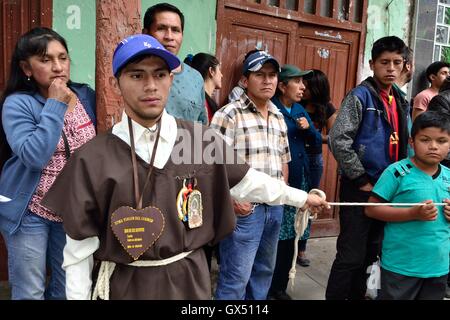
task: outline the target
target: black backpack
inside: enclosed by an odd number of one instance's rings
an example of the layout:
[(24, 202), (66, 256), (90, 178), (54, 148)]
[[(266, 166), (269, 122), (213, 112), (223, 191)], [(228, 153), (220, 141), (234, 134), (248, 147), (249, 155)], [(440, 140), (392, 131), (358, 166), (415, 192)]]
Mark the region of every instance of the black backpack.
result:
[(429, 103), (427, 111), (434, 111), (440, 113), (444, 112), (450, 114), (450, 102), (447, 98), (440, 94), (437, 95), (431, 99), (430, 103)]

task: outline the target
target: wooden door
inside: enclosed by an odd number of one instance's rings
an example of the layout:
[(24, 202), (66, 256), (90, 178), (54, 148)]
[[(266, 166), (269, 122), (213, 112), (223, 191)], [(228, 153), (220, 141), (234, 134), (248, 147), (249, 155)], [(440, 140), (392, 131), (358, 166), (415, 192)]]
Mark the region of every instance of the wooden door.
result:
[[(359, 34), (355, 32), (329, 29), (304, 24), (300, 24), (299, 26), (296, 44), (295, 64), (303, 69), (318, 69), (324, 72), (328, 77), (330, 84), (332, 102), (337, 109), (342, 101), (348, 91), (356, 85), (356, 69), (358, 58)], [(337, 164), (327, 145), (323, 144), (324, 170), (320, 185), (320, 189), (324, 190), (329, 200), (334, 201), (338, 201), (338, 179)], [(315, 237), (336, 235), (339, 233), (338, 214), (338, 208), (333, 208), (319, 215), (317, 220), (313, 223), (311, 235)]]
[(3, 91), (5, 86), (12, 52), (17, 41), (21, 34), (22, 34), (34, 27), (41, 26), (51, 27), (52, 23), (52, 0), (0, 0), (0, 26), (1, 30), (0, 39), (0, 92)]
[[(52, 0), (0, 0), (0, 90), (0, 94), (4, 90), (8, 76), (10, 62), (13, 50), (18, 38), (24, 33), (34, 27), (39, 26), (51, 27), (52, 23)], [(7, 254), (3, 239), (0, 234), (0, 280), (7, 280)]]
[(294, 48), (294, 43), (296, 26), (295, 22), (288, 21), (261, 16), (255, 13), (230, 9), (225, 16), (223, 21), (218, 23), (218, 27), (221, 29), (217, 36), (218, 40), (217, 51), (216, 55), (221, 63), (221, 68), (224, 75), (222, 82), (222, 87), (218, 94), (217, 100), (220, 106), (226, 105), (228, 94), (232, 89), (237, 84), (242, 73), (242, 66), (244, 58), (247, 52), (256, 48), (265, 50), (276, 58), (280, 64), (287, 63), (290, 53)]

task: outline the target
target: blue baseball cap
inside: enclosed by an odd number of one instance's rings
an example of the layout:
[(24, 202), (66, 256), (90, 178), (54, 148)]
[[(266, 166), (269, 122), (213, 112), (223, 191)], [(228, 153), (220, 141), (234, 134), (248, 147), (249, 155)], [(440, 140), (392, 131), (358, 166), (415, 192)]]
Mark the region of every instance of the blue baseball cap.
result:
[(249, 71), (254, 72), (259, 71), (266, 62), (269, 62), (273, 64), (278, 72), (280, 72), (280, 66), (277, 60), (265, 51), (257, 51), (249, 56), (244, 62), (243, 67), (243, 74), (244, 74)]
[(173, 54), (164, 48), (154, 37), (143, 34), (136, 34), (128, 37), (122, 40), (117, 46), (114, 52), (112, 65), (113, 67), (113, 72), (114, 76), (117, 76), (118, 71), (132, 59), (141, 55), (154, 55), (163, 59), (167, 64), (170, 70), (171, 71), (177, 68), (180, 64), (180, 60)]

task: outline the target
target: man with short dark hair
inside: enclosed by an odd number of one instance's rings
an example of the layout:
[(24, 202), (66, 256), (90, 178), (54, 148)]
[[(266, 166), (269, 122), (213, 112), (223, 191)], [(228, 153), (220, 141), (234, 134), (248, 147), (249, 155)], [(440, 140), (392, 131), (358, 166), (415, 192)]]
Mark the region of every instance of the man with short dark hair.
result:
[(429, 65), (426, 70), (426, 76), (427, 80), (431, 83), (430, 87), (418, 93), (414, 99), (412, 114), (412, 120), (414, 120), (420, 113), (424, 112), (428, 109), (428, 105), (432, 98), (438, 94), (440, 89), (446, 78), (450, 73), (450, 64), (446, 62), (440, 61), (436, 61)]
[(406, 92), (402, 91), (402, 87), (408, 84), (412, 79), (415, 67), (414, 60), (413, 50), (412, 49), (408, 47), (406, 56), (404, 66), (396, 82), (393, 84), (394, 88), (398, 90), (401, 95), (405, 98), (406, 98)]
[[(185, 120), (202, 122), (204, 125), (208, 122), (205, 104), (204, 82), (202, 77), (198, 71), (183, 63), (174, 72), (174, 79), (166, 107), (167, 112), (177, 118)], [(184, 24), (184, 14), (176, 7), (167, 3), (160, 3), (148, 8), (144, 16), (143, 27), (142, 33), (150, 35), (156, 38), (167, 50), (176, 55), (178, 55), (183, 40)]]
[[(399, 76), (396, 81), (393, 85), (393, 87), (401, 96), (404, 99), (408, 102), (408, 106), (409, 110), (408, 113), (411, 114), (412, 110), (411, 111), (412, 105), (411, 106), (412, 101), (407, 101), (407, 94), (402, 88), (409, 83), (412, 79), (413, 74), (415, 69), (414, 57), (412, 49), (408, 47), (403, 68)], [(414, 153), (411, 146), (408, 143), (408, 156), (412, 156)], [(408, 128), (410, 132), (412, 125), (412, 121), (411, 117), (408, 117)]]
[[(276, 60), (265, 51), (258, 51), (249, 55), (244, 62), (242, 83), (246, 90), (238, 100), (227, 105), (215, 113), (210, 126), (223, 137), (225, 141), (237, 151), (252, 168), (267, 174), (281, 182), (287, 174), (287, 164), (291, 159), (288, 143), (287, 128), (283, 116), (276, 106), (270, 100), (275, 93), (280, 66)], [(232, 234), (220, 242), (220, 269), (216, 293), (216, 299), (245, 300), (257, 300), (266, 299), (275, 266), (278, 237), (282, 220), (283, 207), (270, 205), (264, 202), (253, 203), (247, 202), (242, 203), (235, 201), (234, 207), (237, 218), (236, 227)]]

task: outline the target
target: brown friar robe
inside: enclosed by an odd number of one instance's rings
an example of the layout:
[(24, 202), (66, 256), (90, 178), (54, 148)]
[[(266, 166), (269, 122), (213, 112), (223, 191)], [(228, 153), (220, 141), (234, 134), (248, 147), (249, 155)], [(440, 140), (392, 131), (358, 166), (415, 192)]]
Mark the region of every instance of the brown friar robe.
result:
[[(185, 258), (165, 266), (151, 267), (138, 267), (128, 266), (133, 260), (114, 235), (110, 226), (112, 213), (121, 206), (135, 206), (133, 187), (133, 171), (129, 145), (110, 132), (99, 135), (74, 153), (48, 193), (44, 201), (45, 206), (62, 216), (65, 231), (72, 239), (81, 240), (95, 236), (99, 237), (100, 245), (94, 256), (95, 260), (116, 262), (117, 264), (110, 282), (110, 299), (211, 299), (210, 275), (202, 246), (216, 243), (234, 230), (235, 220), (230, 191), (245, 175), (249, 169), (247, 164), (238, 163), (235, 152), (209, 128), (201, 126), (201, 136), (197, 131), (194, 142), (194, 124), (177, 120), (178, 136), (171, 157), (162, 169), (154, 168), (151, 182), (144, 194), (143, 207), (151, 205), (159, 208), (165, 217), (165, 226), (161, 237), (138, 260), (161, 260), (192, 250), (196, 250)], [(179, 220), (176, 208), (176, 198), (186, 176), (196, 177), (203, 200), (203, 226), (190, 230), (187, 224)], [(138, 171), (141, 193), (145, 180), (149, 165), (138, 156)], [(216, 163), (212, 164), (206, 163), (199, 153), (203, 152), (215, 155)], [(186, 161), (182, 164), (175, 164), (173, 160), (181, 154)], [(185, 135), (188, 130), (192, 139)], [(200, 164), (192, 164), (194, 159)]]

